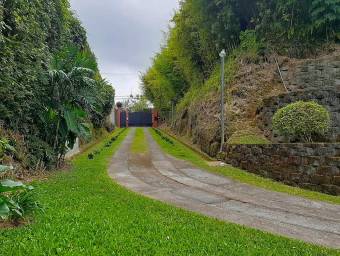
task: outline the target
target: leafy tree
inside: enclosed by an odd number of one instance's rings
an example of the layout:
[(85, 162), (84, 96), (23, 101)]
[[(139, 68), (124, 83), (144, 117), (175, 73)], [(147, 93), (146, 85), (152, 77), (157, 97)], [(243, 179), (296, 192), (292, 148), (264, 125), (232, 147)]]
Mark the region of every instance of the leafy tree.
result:
[(87, 139), (90, 135), (89, 124), (85, 121), (87, 117), (85, 112), (81, 108), (81, 104), (86, 102), (88, 108), (92, 108), (85, 96), (78, 93), (84, 89), (84, 88), (93, 86), (95, 81), (90, 78), (93, 71), (88, 69), (76, 67), (66, 74), (63, 70), (50, 70), (50, 80), (52, 85), (54, 98), (50, 103), (50, 106), (46, 108), (49, 113), (50, 121), (52, 121), (55, 126), (55, 135), (53, 144), (53, 148), (63, 155), (66, 152), (64, 147), (67, 141), (69, 142), (69, 146), (72, 148), (76, 137)]
[(141, 96), (143, 97), (139, 97), (139, 99), (135, 102), (134, 102), (132, 106), (129, 107), (130, 111), (135, 112), (142, 112), (150, 109), (150, 107), (147, 99), (145, 98), (147, 97)]
[(311, 17), (312, 21), (311, 28), (312, 33), (325, 34), (328, 42), (329, 39), (334, 38), (335, 34), (340, 32), (340, 0), (313, 0), (311, 6)]
[[(219, 58), (218, 53), (225, 48), (230, 56), (236, 48), (240, 49), (236, 53), (248, 52), (240, 57), (253, 61), (258, 60), (258, 54), (274, 51), (294, 57), (302, 57), (311, 53), (320, 45), (326, 42), (333, 42), (340, 39), (340, 0), (328, 0), (324, 1), (318, 0), (181, 0), (179, 11), (175, 14), (170, 26), (165, 45), (162, 46), (160, 53), (156, 54), (152, 65), (142, 77), (143, 87), (145, 96), (158, 108), (169, 108), (172, 100), (179, 102), (188, 91), (201, 89), (210, 80), (219, 64)], [(264, 51), (266, 45), (269, 51)]]

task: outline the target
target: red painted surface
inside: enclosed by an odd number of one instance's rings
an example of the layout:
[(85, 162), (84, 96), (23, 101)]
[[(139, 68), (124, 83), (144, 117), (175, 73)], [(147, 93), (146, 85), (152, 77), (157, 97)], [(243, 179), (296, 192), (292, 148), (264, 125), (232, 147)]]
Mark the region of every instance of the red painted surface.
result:
[(121, 122), (120, 124), (121, 114), (121, 109), (117, 109), (116, 121), (118, 128), (121, 128)]
[(154, 128), (158, 128), (159, 124), (159, 112), (155, 110), (153, 110), (152, 113), (153, 124), (152, 127)]

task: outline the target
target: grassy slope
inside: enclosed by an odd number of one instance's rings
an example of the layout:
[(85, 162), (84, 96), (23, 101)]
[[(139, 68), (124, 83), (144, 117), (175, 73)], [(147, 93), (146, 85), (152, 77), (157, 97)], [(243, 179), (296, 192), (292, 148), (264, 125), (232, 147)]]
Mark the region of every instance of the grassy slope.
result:
[(262, 135), (256, 133), (256, 132), (249, 130), (244, 130), (243, 131), (239, 131), (235, 132), (230, 138), (229, 137), (228, 144), (268, 144), (271, 142)]
[(148, 150), (146, 139), (143, 128), (136, 128), (136, 130), (135, 137), (133, 143), (131, 147), (131, 152), (136, 154), (141, 153), (146, 153)]
[(168, 143), (164, 142), (152, 129), (151, 131), (152, 135), (164, 151), (176, 157), (189, 161), (195, 165), (206, 170), (216, 173), (224, 175), (239, 181), (245, 183), (257, 186), (263, 188), (279, 192), (287, 193), (293, 195), (304, 197), (310, 199), (323, 201), (335, 204), (340, 204), (340, 196), (333, 196), (321, 193), (311, 191), (289, 186), (246, 172), (237, 168), (229, 167), (230, 166), (222, 167), (213, 167), (209, 166), (205, 160), (200, 156), (196, 153), (178, 141), (174, 141), (175, 144), (173, 146)]
[(46, 182), (39, 182), (35, 184), (40, 201), (46, 208), (45, 214), (36, 217), (36, 223), (20, 229), (0, 231), (0, 255), (119, 255), (226, 255), (230, 256), (249, 255), (338, 255), (337, 251), (325, 249), (235, 225), (221, 222), (157, 202), (137, 195), (119, 186), (108, 177), (107, 170), (110, 157), (124, 138), (123, 134), (109, 149), (104, 147), (106, 140), (96, 146), (92, 150), (103, 148), (100, 155), (96, 155), (95, 160), (88, 160), (86, 152), (75, 159), (73, 170), (69, 172), (58, 173)]

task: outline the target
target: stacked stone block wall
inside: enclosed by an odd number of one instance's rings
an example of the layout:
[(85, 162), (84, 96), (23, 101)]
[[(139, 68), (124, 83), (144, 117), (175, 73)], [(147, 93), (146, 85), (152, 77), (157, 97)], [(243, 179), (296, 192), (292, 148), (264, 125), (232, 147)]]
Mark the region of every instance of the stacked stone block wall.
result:
[(225, 150), (226, 156), (225, 161), (232, 165), (256, 174), (282, 182), (286, 184), (335, 195), (340, 195), (340, 143), (328, 144), (322, 143), (320, 144), (280, 144), (258, 145), (226, 145)]

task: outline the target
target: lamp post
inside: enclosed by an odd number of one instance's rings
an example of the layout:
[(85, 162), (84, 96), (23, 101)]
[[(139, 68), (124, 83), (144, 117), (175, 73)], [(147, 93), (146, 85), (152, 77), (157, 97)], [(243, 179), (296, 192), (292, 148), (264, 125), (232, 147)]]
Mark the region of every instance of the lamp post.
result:
[(175, 103), (174, 99), (172, 100), (171, 101), (171, 126), (174, 127), (174, 107)]
[(221, 59), (221, 143), (220, 152), (224, 151), (223, 150), (223, 147), (225, 143), (225, 122), (224, 118), (225, 114), (224, 107), (224, 96), (225, 78), (225, 63), (226, 51), (223, 49), (219, 55)]

